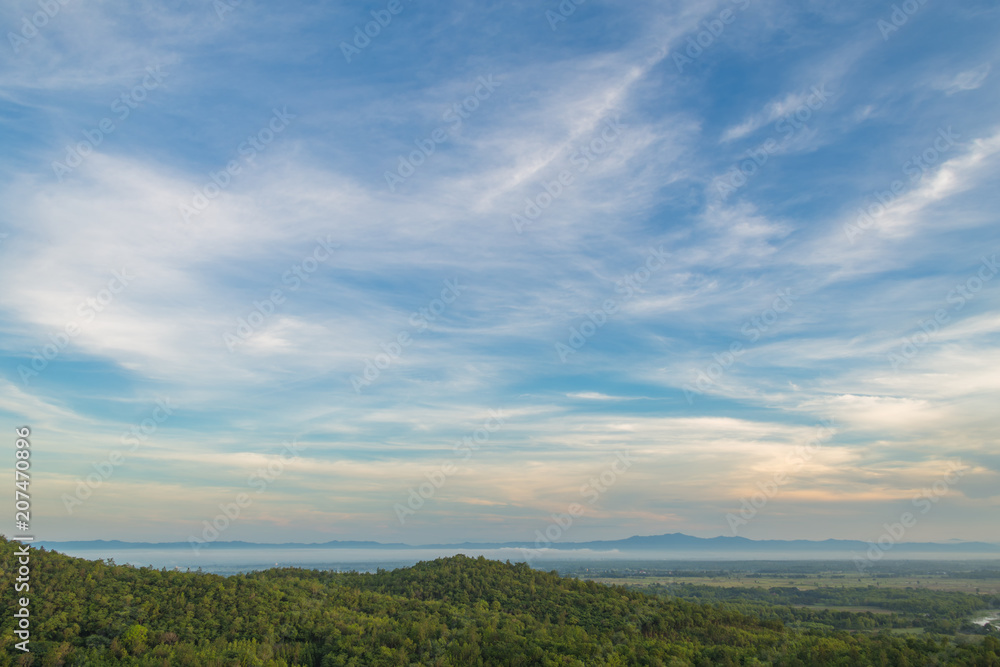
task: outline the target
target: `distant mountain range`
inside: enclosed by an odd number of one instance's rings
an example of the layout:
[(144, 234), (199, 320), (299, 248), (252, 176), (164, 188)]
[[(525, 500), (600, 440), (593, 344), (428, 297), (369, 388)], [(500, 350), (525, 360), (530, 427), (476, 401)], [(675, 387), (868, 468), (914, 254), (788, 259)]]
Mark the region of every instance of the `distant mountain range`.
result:
[[(531, 542), (473, 542), (413, 545), (401, 543), (382, 543), (371, 541), (331, 541), (323, 543), (255, 543), (240, 541), (220, 541), (205, 545), (200, 548), (221, 549), (264, 549), (271, 548), (316, 549), (363, 549), (382, 550), (427, 549), (433, 550), (535, 549), (613, 551), (633, 553), (658, 552), (694, 552), (739, 553), (772, 552), (819, 553), (826, 552), (846, 553), (867, 551), (873, 545), (862, 541), (829, 539), (820, 541), (808, 540), (754, 540), (746, 538), (722, 536), (711, 538), (701, 538), (679, 533), (650, 536), (633, 536), (625, 539), (582, 542), (553, 542), (548, 544)], [(188, 542), (159, 543), (92, 540), (88, 541), (42, 541), (37, 544), (56, 550), (174, 549), (191, 548)], [(892, 553), (995, 553), (1000, 555), (1000, 544), (953, 541), (942, 543), (916, 542), (900, 542), (891, 547)]]

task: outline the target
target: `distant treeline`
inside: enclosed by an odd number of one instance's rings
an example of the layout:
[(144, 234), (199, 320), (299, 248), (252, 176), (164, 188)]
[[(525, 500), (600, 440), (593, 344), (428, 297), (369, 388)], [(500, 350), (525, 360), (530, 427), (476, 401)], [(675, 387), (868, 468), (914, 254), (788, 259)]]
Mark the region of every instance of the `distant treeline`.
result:
[[(922, 628), (930, 632), (953, 635), (960, 632), (970, 634), (989, 634), (989, 630), (971, 625), (969, 618), (982, 610), (1000, 608), (1000, 596), (930, 590), (925, 588), (853, 587), (822, 587), (811, 590), (801, 590), (795, 587), (723, 587), (693, 584), (655, 584), (641, 588), (645, 592), (707, 604), (723, 604), (726, 608), (767, 620), (778, 620), (789, 626), (802, 628), (823, 626), (831, 629), (868, 631), (892, 628)], [(863, 607), (894, 612), (889, 614), (806, 608), (799, 607)]]

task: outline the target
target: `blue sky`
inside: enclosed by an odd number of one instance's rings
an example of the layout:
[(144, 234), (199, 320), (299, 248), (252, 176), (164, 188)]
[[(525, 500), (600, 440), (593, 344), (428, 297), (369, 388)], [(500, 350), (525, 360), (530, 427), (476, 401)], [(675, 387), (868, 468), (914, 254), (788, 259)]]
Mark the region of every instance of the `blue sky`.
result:
[(126, 11), (120, 3), (5, 2), (0, 77), (0, 414), (13, 448), (14, 426), (31, 426), (33, 527), (44, 539), (188, 540), (235, 503), (240, 510), (216, 538), (284, 542), (364, 539), (410, 542), (532, 539), (575, 503), (583, 508), (561, 537), (568, 542), (674, 532), (706, 536), (875, 540), (907, 510), (918, 516), (904, 540), (991, 539), (1000, 501), (997, 438), (1000, 172), (999, 6), (991, 2), (598, 2), (297, 3), (147, 1)]

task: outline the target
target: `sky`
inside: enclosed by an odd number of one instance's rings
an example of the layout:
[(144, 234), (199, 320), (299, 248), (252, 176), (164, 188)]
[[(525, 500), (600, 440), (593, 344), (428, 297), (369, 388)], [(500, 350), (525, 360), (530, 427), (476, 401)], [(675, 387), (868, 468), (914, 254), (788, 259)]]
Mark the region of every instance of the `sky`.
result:
[(529, 540), (546, 531), (570, 542), (678, 532), (769, 539), (878, 539), (899, 523), (901, 541), (998, 540), (1000, 394), (1000, 224), (1000, 6), (988, 0), (882, 2), (842, 1), (498, 2), (389, 0), (361, 3), (15, 0), (0, 7), (0, 416), (12, 467), (17, 427), (30, 427), (31, 530), (41, 539), (449, 542)]

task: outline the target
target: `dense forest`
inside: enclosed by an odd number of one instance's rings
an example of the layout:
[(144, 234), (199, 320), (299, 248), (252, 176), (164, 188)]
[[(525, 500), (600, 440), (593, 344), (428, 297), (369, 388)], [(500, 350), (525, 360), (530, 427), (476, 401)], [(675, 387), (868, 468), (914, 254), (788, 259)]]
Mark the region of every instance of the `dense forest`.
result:
[[(72, 558), (53, 552), (31, 549), (31, 654), (16, 650), (12, 612), (4, 613), (0, 638), (0, 665), (221, 665), (260, 666), (491, 665), (588, 666), (637, 665), (940, 665), (1000, 667), (1000, 641), (991, 635), (962, 642), (933, 632), (905, 638), (884, 632), (856, 632), (827, 627), (790, 627), (781, 617), (767, 618), (735, 608), (746, 601), (703, 603), (563, 577), (515, 564), (456, 556), (398, 570), (364, 574), (284, 568), (231, 576), (140, 568)], [(20, 594), (14, 591), (19, 545), (0, 538), (0, 575), (4, 608), (12, 611)]]

